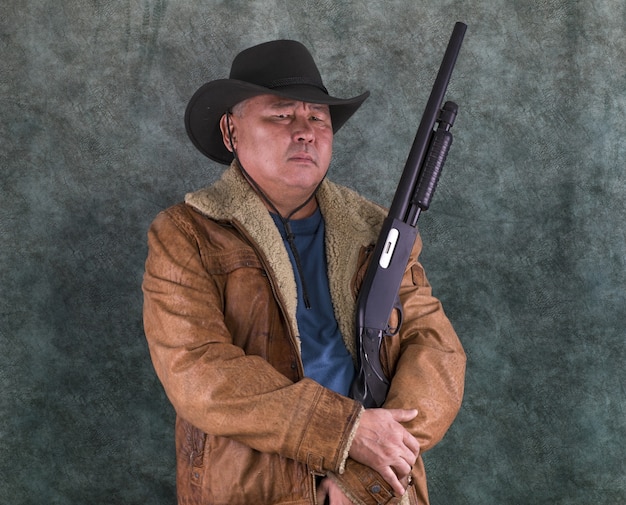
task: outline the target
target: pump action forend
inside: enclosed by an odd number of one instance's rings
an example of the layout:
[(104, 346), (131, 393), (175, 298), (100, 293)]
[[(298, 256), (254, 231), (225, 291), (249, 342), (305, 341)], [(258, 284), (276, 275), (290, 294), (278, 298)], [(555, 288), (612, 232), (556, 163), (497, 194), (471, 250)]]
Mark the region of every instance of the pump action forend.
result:
[[(382, 368), (380, 360), (380, 351), (383, 337), (398, 333), (402, 320), (402, 307), (398, 297), (400, 285), (417, 235), (417, 221), (421, 212), (428, 209), (452, 141), (451, 130), (459, 107), (453, 102), (446, 102), (442, 109), (443, 99), (468, 25), (457, 21), (450, 39), (408, 157), (388, 214), (383, 224), (358, 296), (356, 314), (356, 335), (358, 371), (351, 388), (351, 396), (362, 403), (366, 408), (379, 407), (384, 403), (390, 384)], [(389, 320), (394, 309), (399, 313), (398, 328), (389, 328)], [(436, 122), (439, 126), (434, 130)]]

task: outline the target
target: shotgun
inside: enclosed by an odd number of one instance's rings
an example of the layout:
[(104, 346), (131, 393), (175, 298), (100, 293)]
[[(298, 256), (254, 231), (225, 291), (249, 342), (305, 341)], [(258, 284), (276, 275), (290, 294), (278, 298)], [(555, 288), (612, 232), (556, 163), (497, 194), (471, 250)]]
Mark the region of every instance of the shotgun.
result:
[[(383, 371), (380, 359), (380, 352), (383, 337), (395, 335), (400, 329), (403, 315), (399, 295), (400, 286), (417, 234), (417, 221), (421, 212), (428, 210), (452, 141), (451, 130), (459, 107), (453, 102), (442, 103), (467, 27), (464, 23), (456, 22), (451, 36), (387, 216), (382, 227), (369, 264), (357, 299), (356, 320), (357, 363), (358, 371), (351, 386), (350, 396), (368, 408), (381, 407), (389, 391), (390, 382)], [(399, 320), (398, 327), (392, 328), (388, 325), (393, 309), (398, 310)]]

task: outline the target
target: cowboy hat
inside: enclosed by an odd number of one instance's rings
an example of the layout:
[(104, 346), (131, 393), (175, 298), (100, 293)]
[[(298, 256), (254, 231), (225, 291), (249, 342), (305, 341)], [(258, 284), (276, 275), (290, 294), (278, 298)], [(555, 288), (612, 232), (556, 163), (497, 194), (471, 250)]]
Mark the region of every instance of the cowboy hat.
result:
[(197, 90), (188, 103), (185, 114), (185, 124), (188, 135), (193, 143), (203, 154), (220, 163), (230, 164), (234, 156), (224, 145), (219, 125), (220, 118), (236, 104), (246, 99), (263, 94), (271, 94), (306, 102), (329, 105), (333, 129), (335, 133), (360, 106), (369, 95), (369, 90), (355, 98), (343, 99), (330, 96), (324, 86), (319, 72), (311, 55), (304, 45), (292, 40), (276, 40), (251, 47), (239, 53), (232, 62), (229, 79), (219, 79), (206, 83)]

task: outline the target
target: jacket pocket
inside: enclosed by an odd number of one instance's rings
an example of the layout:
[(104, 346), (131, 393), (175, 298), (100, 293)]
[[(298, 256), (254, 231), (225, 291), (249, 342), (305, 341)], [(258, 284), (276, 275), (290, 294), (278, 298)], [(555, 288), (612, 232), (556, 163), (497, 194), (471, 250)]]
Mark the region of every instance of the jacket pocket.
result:
[(206, 476), (206, 467), (204, 463), (206, 459), (204, 453), (207, 443), (205, 434), (179, 416), (176, 416), (176, 458), (177, 462), (176, 475), (176, 484), (178, 503), (182, 505), (198, 505), (206, 502), (205, 498)]
[(204, 470), (204, 448), (206, 441), (206, 434), (197, 429), (194, 429), (195, 435), (195, 439), (193, 443), (194, 447), (191, 456), (192, 467), (191, 468), (191, 483), (198, 486), (202, 486), (202, 478)]

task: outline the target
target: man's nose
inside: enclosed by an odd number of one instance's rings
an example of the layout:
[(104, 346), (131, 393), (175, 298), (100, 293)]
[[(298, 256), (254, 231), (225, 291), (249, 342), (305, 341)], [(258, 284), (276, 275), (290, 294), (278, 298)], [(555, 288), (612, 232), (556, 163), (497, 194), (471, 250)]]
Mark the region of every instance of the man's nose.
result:
[(312, 142), (315, 136), (313, 127), (310, 122), (308, 115), (296, 115), (296, 118), (294, 122), (293, 139), (296, 142)]

